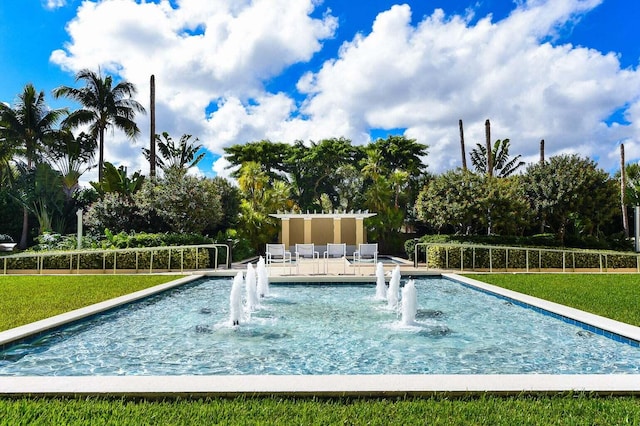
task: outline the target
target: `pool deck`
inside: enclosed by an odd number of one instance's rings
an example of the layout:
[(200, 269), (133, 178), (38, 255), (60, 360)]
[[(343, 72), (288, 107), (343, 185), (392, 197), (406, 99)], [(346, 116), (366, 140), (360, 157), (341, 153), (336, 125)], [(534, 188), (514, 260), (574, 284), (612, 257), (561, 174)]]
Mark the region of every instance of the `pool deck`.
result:
[[(451, 395), (494, 394), (498, 395), (553, 394), (575, 391), (606, 395), (640, 394), (640, 375), (630, 374), (608, 375), (604, 374), (566, 375), (526, 374), (522, 375), (383, 375), (253, 376), (54, 376), (0, 377), (0, 397), (30, 396), (70, 396), (74, 397), (97, 396), (162, 398), (171, 397), (224, 397), (240, 395), (285, 395), (326, 397), (337, 396), (384, 396), (444, 394)], [(489, 292), (495, 293), (607, 331), (631, 340), (640, 341), (640, 328), (497, 287), (453, 274), (442, 273), (442, 275)], [(175, 281), (0, 333), (0, 346), (59, 326), (168, 289), (201, 277), (203, 275), (190, 275)], [(374, 265), (363, 266), (360, 271), (347, 269), (351, 273), (342, 274), (343, 265), (335, 263), (326, 275), (305, 269), (308, 265), (301, 266), (300, 275), (292, 275), (287, 266), (278, 271), (276, 267), (270, 268), (271, 281), (318, 282), (375, 282)], [(410, 264), (401, 267), (403, 276), (440, 275), (437, 271), (414, 270)], [(238, 269), (206, 273), (212, 276), (233, 276)], [(387, 265), (384, 271), (390, 271), (395, 265)]]

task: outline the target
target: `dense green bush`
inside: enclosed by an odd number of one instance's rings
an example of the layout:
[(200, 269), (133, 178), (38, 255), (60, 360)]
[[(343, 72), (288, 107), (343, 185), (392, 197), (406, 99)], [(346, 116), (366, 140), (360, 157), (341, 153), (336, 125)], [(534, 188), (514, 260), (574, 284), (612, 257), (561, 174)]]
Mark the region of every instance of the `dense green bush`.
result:
[[(77, 234), (62, 235), (57, 233), (50, 232), (46, 232), (36, 237), (37, 244), (29, 249), (35, 251), (69, 250), (73, 250), (77, 249)], [(85, 235), (82, 238), (82, 248), (100, 248), (99, 240), (95, 236)]]
[[(137, 269), (142, 270), (151, 268), (152, 256), (150, 251), (133, 250), (126, 252), (116, 251), (115, 249), (130, 249), (150, 247), (183, 246), (211, 244), (213, 240), (200, 234), (178, 233), (136, 233), (128, 234), (124, 232), (113, 234), (107, 229), (105, 233), (105, 239), (101, 240), (87, 236), (83, 237), (83, 251), (80, 257), (80, 269), (114, 269), (114, 259), (118, 269)], [(63, 235), (52, 233), (46, 233), (38, 237), (38, 243), (33, 249), (34, 257), (24, 257), (8, 259), (7, 269), (37, 269), (36, 254), (45, 251), (75, 251), (77, 247), (77, 235)], [(196, 248), (189, 248), (182, 251), (177, 249), (172, 251), (169, 259), (169, 251), (153, 251), (153, 269), (174, 269), (179, 268), (181, 256), (184, 256), (184, 269), (196, 269)], [(45, 269), (78, 269), (78, 256), (66, 254), (42, 256)], [(215, 251), (203, 248), (198, 251), (197, 269), (213, 267), (215, 260)], [(218, 255), (218, 265), (226, 260), (226, 249), (220, 249)], [(90, 249), (114, 249), (112, 253), (105, 254), (93, 251)]]
[(110, 229), (115, 232), (126, 232), (138, 229), (144, 229), (147, 223), (141, 212), (139, 207), (130, 198), (115, 192), (107, 193), (99, 200), (93, 203), (84, 214), (83, 222), (86, 227), (88, 232), (99, 234), (106, 228)]
[[(503, 248), (474, 248), (466, 246), (439, 246), (435, 245), (428, 248), (428, 267), (440, 269), (489, 270), (526, 270), (528, 265), (528, 270), (551, 269), (565, 270), (580, 269), (636, 269), (638, 265), (637, 255), (629, 254), (602, 253), (583, 251), (566, 251), (563, 257), (562, 251), (551, 251), (521, 248), (516, 248), (507, 250)], [(424, 256), (419, 258), (425, 260)]]
[[(143, 251), (139, 250), (105, 252), (94, 252), (88, 250), (81, 253), (79, 259), (79, 269), (105, 269), (109, 270), (114, 268), (114, 264), (117, 269), (133, 269), (137, 270), (154, 269), (179, 269), (182, 259), (184, 269), (205, 269), (212, 266), (209, 250), (204, 248), (187, 248), (183, 249)], [(72, 270), (78, 268), (78, 255), (61, 254), (43, 256), (42, 264), (44, 269), (67, 269)], [(7, 269), (37, 269), (37, 260), (34, 253), (34, 257), (7, 258)]]
[[(587, 236), (580, 238), (575, 237), (570, 240), (571, 244), (567, 244), (563, 245), (554, 234), (541, 234), (529, 236), (474, 235), (452, 235), (439, 234), (435, 235), (425, 235), (418, 239), (420, 243), (452, 243), (505, 246), (516, 247), (555, 248), (569, 248), (590, 249), (609, 250), (632, 251), (633, 247), (631, 241), (618, 234), (598, 239), (598, 238)], [(415, 243), (413, 239), (405, 241), (405, 251), (409, 259), (413, 259)], [(424, 259), (424, 250), (420, 250), (420, 257)]]
[(194, 233), (148, 233), (144, 232), (134, 233), (129, 233), (121, 232), (116, 234), (112, 233), (109, 229), (105, 229), (105, 239), (101, 241), (101, 246), (106, 249), (111, 248), (126, 248), (149, 247), (171, 246), (190, 245), (209, 244), (213, 242), (213, 239)]
[(201, 233), (206, 229), (214, 228), (221, 222), (223, 217), (218, 186), (213, 180), (187, 175), (180, 171), (165, 172), (165, 178), (146, 181), (140, 190), (132, 197), (142, 216), (148, 218), (149, 222), (160, 219), (172, 232)]

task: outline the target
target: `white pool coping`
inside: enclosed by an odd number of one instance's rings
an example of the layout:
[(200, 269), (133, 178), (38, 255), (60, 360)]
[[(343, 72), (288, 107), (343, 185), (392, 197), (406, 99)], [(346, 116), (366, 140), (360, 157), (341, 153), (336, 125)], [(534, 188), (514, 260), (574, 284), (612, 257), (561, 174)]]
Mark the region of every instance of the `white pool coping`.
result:
[(244, 376), (110, 376), (46, 377), (0, 377), (0, 396), (92, 396), (160, 398), (165, 397), (217, 397), (273, 395), (331, 397), (340, 396), (399, 396), (410, 395), (421, 396), (437, 394), (460, 395), (483, 394), (518, 395), (527, 393), (544, 394), (557, 394), (571, 391), (610, 395), (635, 394), (640, 391), (640, 381), (638, 375), (363, 375), (271, 376), (248, 375)]
[[(609, 375), (603, 374), (567, 375), (531, 374), (517, 375), (499, 375), (332, 375), (294, 376), (290, 375), (194, 376), (0, 376), (0, 397), (26, 396), (105, 396), (158, 398), (178, 396), (199, 397), (205, 396), (222, 397), (241, 395), (284, 395), (328, 397), (333, 396), (381, 396), (446, 394), (457, 395), (481, 394), (518, 395), (525, 393), (554, 394), (573, 391), (609, 395), (640, 394), (640, 375), (630, 374)], [(0, 333), (0, 345), (26, 337), (149, 296), (200, 278), (202, 275), (192, 275), (161, 285)], [(640, 341), (640, 328), (474, 280), (454, 274), (442, 274), (442, 276), (538, 307), (632, 339)], [(371, 282), (372, 277), (288, 277), (281, 281), (305, 282), (314, 281)]]

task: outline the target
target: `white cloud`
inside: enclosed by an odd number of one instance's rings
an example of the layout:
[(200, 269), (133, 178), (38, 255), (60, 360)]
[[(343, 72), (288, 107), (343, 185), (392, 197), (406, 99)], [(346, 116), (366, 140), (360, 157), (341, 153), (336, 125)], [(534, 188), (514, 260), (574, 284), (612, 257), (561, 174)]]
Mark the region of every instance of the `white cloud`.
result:
[(66, 6), (67, 0), (43, 0), (43, 7), (44, 7), (49, 10), (54, 10)]
[(231, 164), (224, 157), (220, 157), (217, 161), (212, 164), (212, 169), (216, 174), (218, 176), (226, 178), (230, 178), (231, 173), (234, 171), (230, 168)]
[[(157, 4), (124, 0), (84, 1), (76, 18), (66, 26), (72, 41), (51, 55), (51, 61), (69, 70), (103, 67), (136, 84), (140, 91), (138, 99), (147, 105), (149, 75), (156, 75), (157, 129), (178, 136), (185, 132), (198, 136), (202, 144), (220, 155), (225, 145), (263, 139), (289, 141), (345, 136), (360, 144), (368, 141), (370, 128), (404, 128), (406, 135), (430, 146), (427, 160), (432, 171), (442, 171), (460, 165), (458, 119), (464, 119), (467, 152), (484, 139), (484, 120), (491, 119), (493, 139), (511, 138), (513, 154), (536, 160), (540, 139), (545, 139), (547, 157), (562, 152), (576, 152), (596, 158), (605, 170), (615, 167), (617, 147), (622, 140), (629, 146), (629, 160), (640, 154), (640, 75), (637, 69), (622, 69), (615, 53), (604, 54), (590, 48), (555, 44), (553, 40), (579, 22), (581, 17), (600, 4), (603, 0), (521, 0), (509, 16), (497, 22), (490, 15), (475, 21), (472, 9), (463, 16), (447, 16), (440, 9), (413, 25), (409, 5), (397, 5), (378, 15), (370, 30), (343, 44), (337, 57), (327, 60), (320, 69), (310, 70), (298, 81), (297, 88), (305, 99), (295, 101), (292, 94), (266, 92), (265, 83), (296, 63), (308, 61), (336, 31), (337, 20), (329, 14), (320, 19), (309, 16), (318, 5), (316, 0), (218, 0), (180, 0), (176, 9), (166, 0)], [(622, 109), (627, 123), (607, 125), (609, 116)], [(143, 164), (122, 152), (108, 146), (108, 155)], [(141, 120), (142, 142), (148, 139), (146, 126)], [(222, 174), (218, 162), (213, 168)]]
[[(52, 62), (71, 72), (86, 68), (95, 69), (100, 65), (106, 72), (114, 72), (136, 85), (139, 90), (137, 100), (148, 106), (150, 74), (156, 75), (157, 132), (167, 130), (172, 134), (190, 133), (198, 136), (203, 144), (219, 154), (223, 145), (264, 137), (263, 132), (278, 132), (268, 127), (288, 118), (293, 102), (284, 95), (266, 93), (263, 87), (265, 81), (276, 76), (292, 64), (307, 61), (320, 49), (322, 40), (333, 36), (338, 21), (328, 13), (319, 20), (310, 16), (316, 6), (313, 0), (260, 0), (248, 1), (226, 0), (214, 2), (206, 0), (181, 0), (175, 9), (165, 0), (158, 4), (125, 0), (105, 0), (100, 2), (84, 1), (78, 10), (77, 15), (66, 27), (71, 39), (67, 45), (51, 54)], [(210, 118), (204, 111), (209, 105), (220, 103), (220, 109)], [(145, 121), (139, 118), (143, 141), (148, 139)]]
[(467, 152), (478, 142), (484, 141), (484, 122), (487, 117), (492, 121), (492, 139), (511, 138), (513, 152), (532, 157), (538, 149), (540, 139), (545, 139), (548, 155), (568, 151), (599, 157), (601, 166), (608, 168), (612, 165), (606, 154), (624, 134), (639, 134), (628, 126), (604, 126), (604, 121), (616, 110), (631, 102), (640, 90), (640, 76), (636, 70), (622, 70), (616, 56), (585, 48), (566, 45), (554, 46), (544, 40), (597, 5), (601, 1), (557, 0), (553, 1), (529, 1), (502, 21), (492, 22), (489, 16), (471, 25), (460, 16), (446, 17), (440, 9), (413, 27), (409, 5), (396, 6), (378, 15), (371, 32), (343, 45), (339, 59), (325, 63), (321, 70), (300, 80), (298, 88), (310, 96), (303, 110), (315, 122), (334, 123), (334, 110), (344, 110), (347, 116), (360, 118), (364, 126), (374, 128), (407, 128), (406, 134), (430, 145), (428, 161), (435, 172), (460, 165), (458, 119), (464, 119)]

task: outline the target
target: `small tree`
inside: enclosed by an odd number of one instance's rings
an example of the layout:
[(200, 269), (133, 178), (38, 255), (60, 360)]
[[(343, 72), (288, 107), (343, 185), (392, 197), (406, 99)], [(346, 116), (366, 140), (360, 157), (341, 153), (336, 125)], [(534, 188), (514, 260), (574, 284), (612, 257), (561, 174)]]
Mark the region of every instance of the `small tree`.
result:
[(453, 232), (466, 235), (478, 233), (482, 229), (483, 207), (478, 201), (484, 191), (484, 182), (483, 177), (476, 174), (458, 169), (446, 172), (432, 179), (420, 193), (416, 202), (416, 210), (418, 219), (439, 232)]
[(573, 225), (576, 232), (586, 235), (599, 234), (603, 228), (618, 213), (618, 184), (605, 172), (597, 168), (595, 161), (574, 155), (552, 156), (548, 162), (531, 164), (521, 178), (524, 192), (538, 221), (547, 225), (556, 233), (560, 241), (564, 242), (569, 227)]
[(104, 172), (102, 180), (98, 182), (89, 182), (93, 187), (101, 196), (107, 193), (115, 192), (125, 197), (130, 197), (139, 190), (140, 190), (145, 179), (139, 170), (129, 177), (125, 166), (121, 166), (117, 168), (112, 164), (107, 161), (104, 165)]
[[(505, 178), (499, 179), (458, 169), (447, 172), (432, 179), (419, 195), (416, 207), (418, 218), (431, 227), (441, 231), (454, 232), (458, 234), (486, 234), (490, 226), (493, 233), (503, 235), (522, 235), (530, 215), (527, 201), (516, 178)], [(492, 211), (491, 219), (485, 212)]]
[(283, 181), (277, 181), (270, 184), (268, 175), (260, 170), (260, 166), (252, 161), (242, 165), (238, 181), (241, 193), (243, 198), (240, 205), (239, 228), (239, 236), (247, 239), (255, 252), (260, 252), (266, 243), (271, 241), (277, 236), (278, 228), (278, 220), (268, 215), (281, 210), (287, 210), (291, 208), (292, 204), (288, 197), (290, 188)]
[[(184, 174), (189, 169), (196, 166), (205, 156), (205, 152), (199, 153), (202, 147), (201, 143), (196, 145), (198, 138), (191, 140), (192, 135), (187, 134), (183, 134), (177, 144), (167, 132), (162, 132), (162, 139), (160, 135), (156, 135), (156, 140), (157, 150), (160, 155), (155, 157), (157, 165), (166, 173), (173, 169)], [(143, 148), (143, 152), (148, 161), (151, 161), (151, 152), (148, 148)]]
[(520, 161), (521, 155), (518, 155), (511, 159), (509, 154), (510, 142), (509, 138), (502, 140), (496, 140), (492, 148), (491, 156), (487, 156), (487, 148), (483, 145), (477, 144), (470, 154), (472, 164), (476, 172), (483, 174), (487, 174), (488, 170), (487, 166), (489, 157), (493, 162), (493, 174), (498, 177), (508, 177), (525, 164), (524, 161)]
[(165, 222), (171, 231), (182, 233), (202, 233), (205, 229), (216, 227), (223, 217), (221, 206), (220, 195), (215, 186), (209, 185), (209, 179), (186, 175), (175, 169), (169, 169), (163, 179), (149, 180), (144, 183), (142, 189), (133, 197), (139, 207), (142, 215), (152, 219), (156, 217)]

